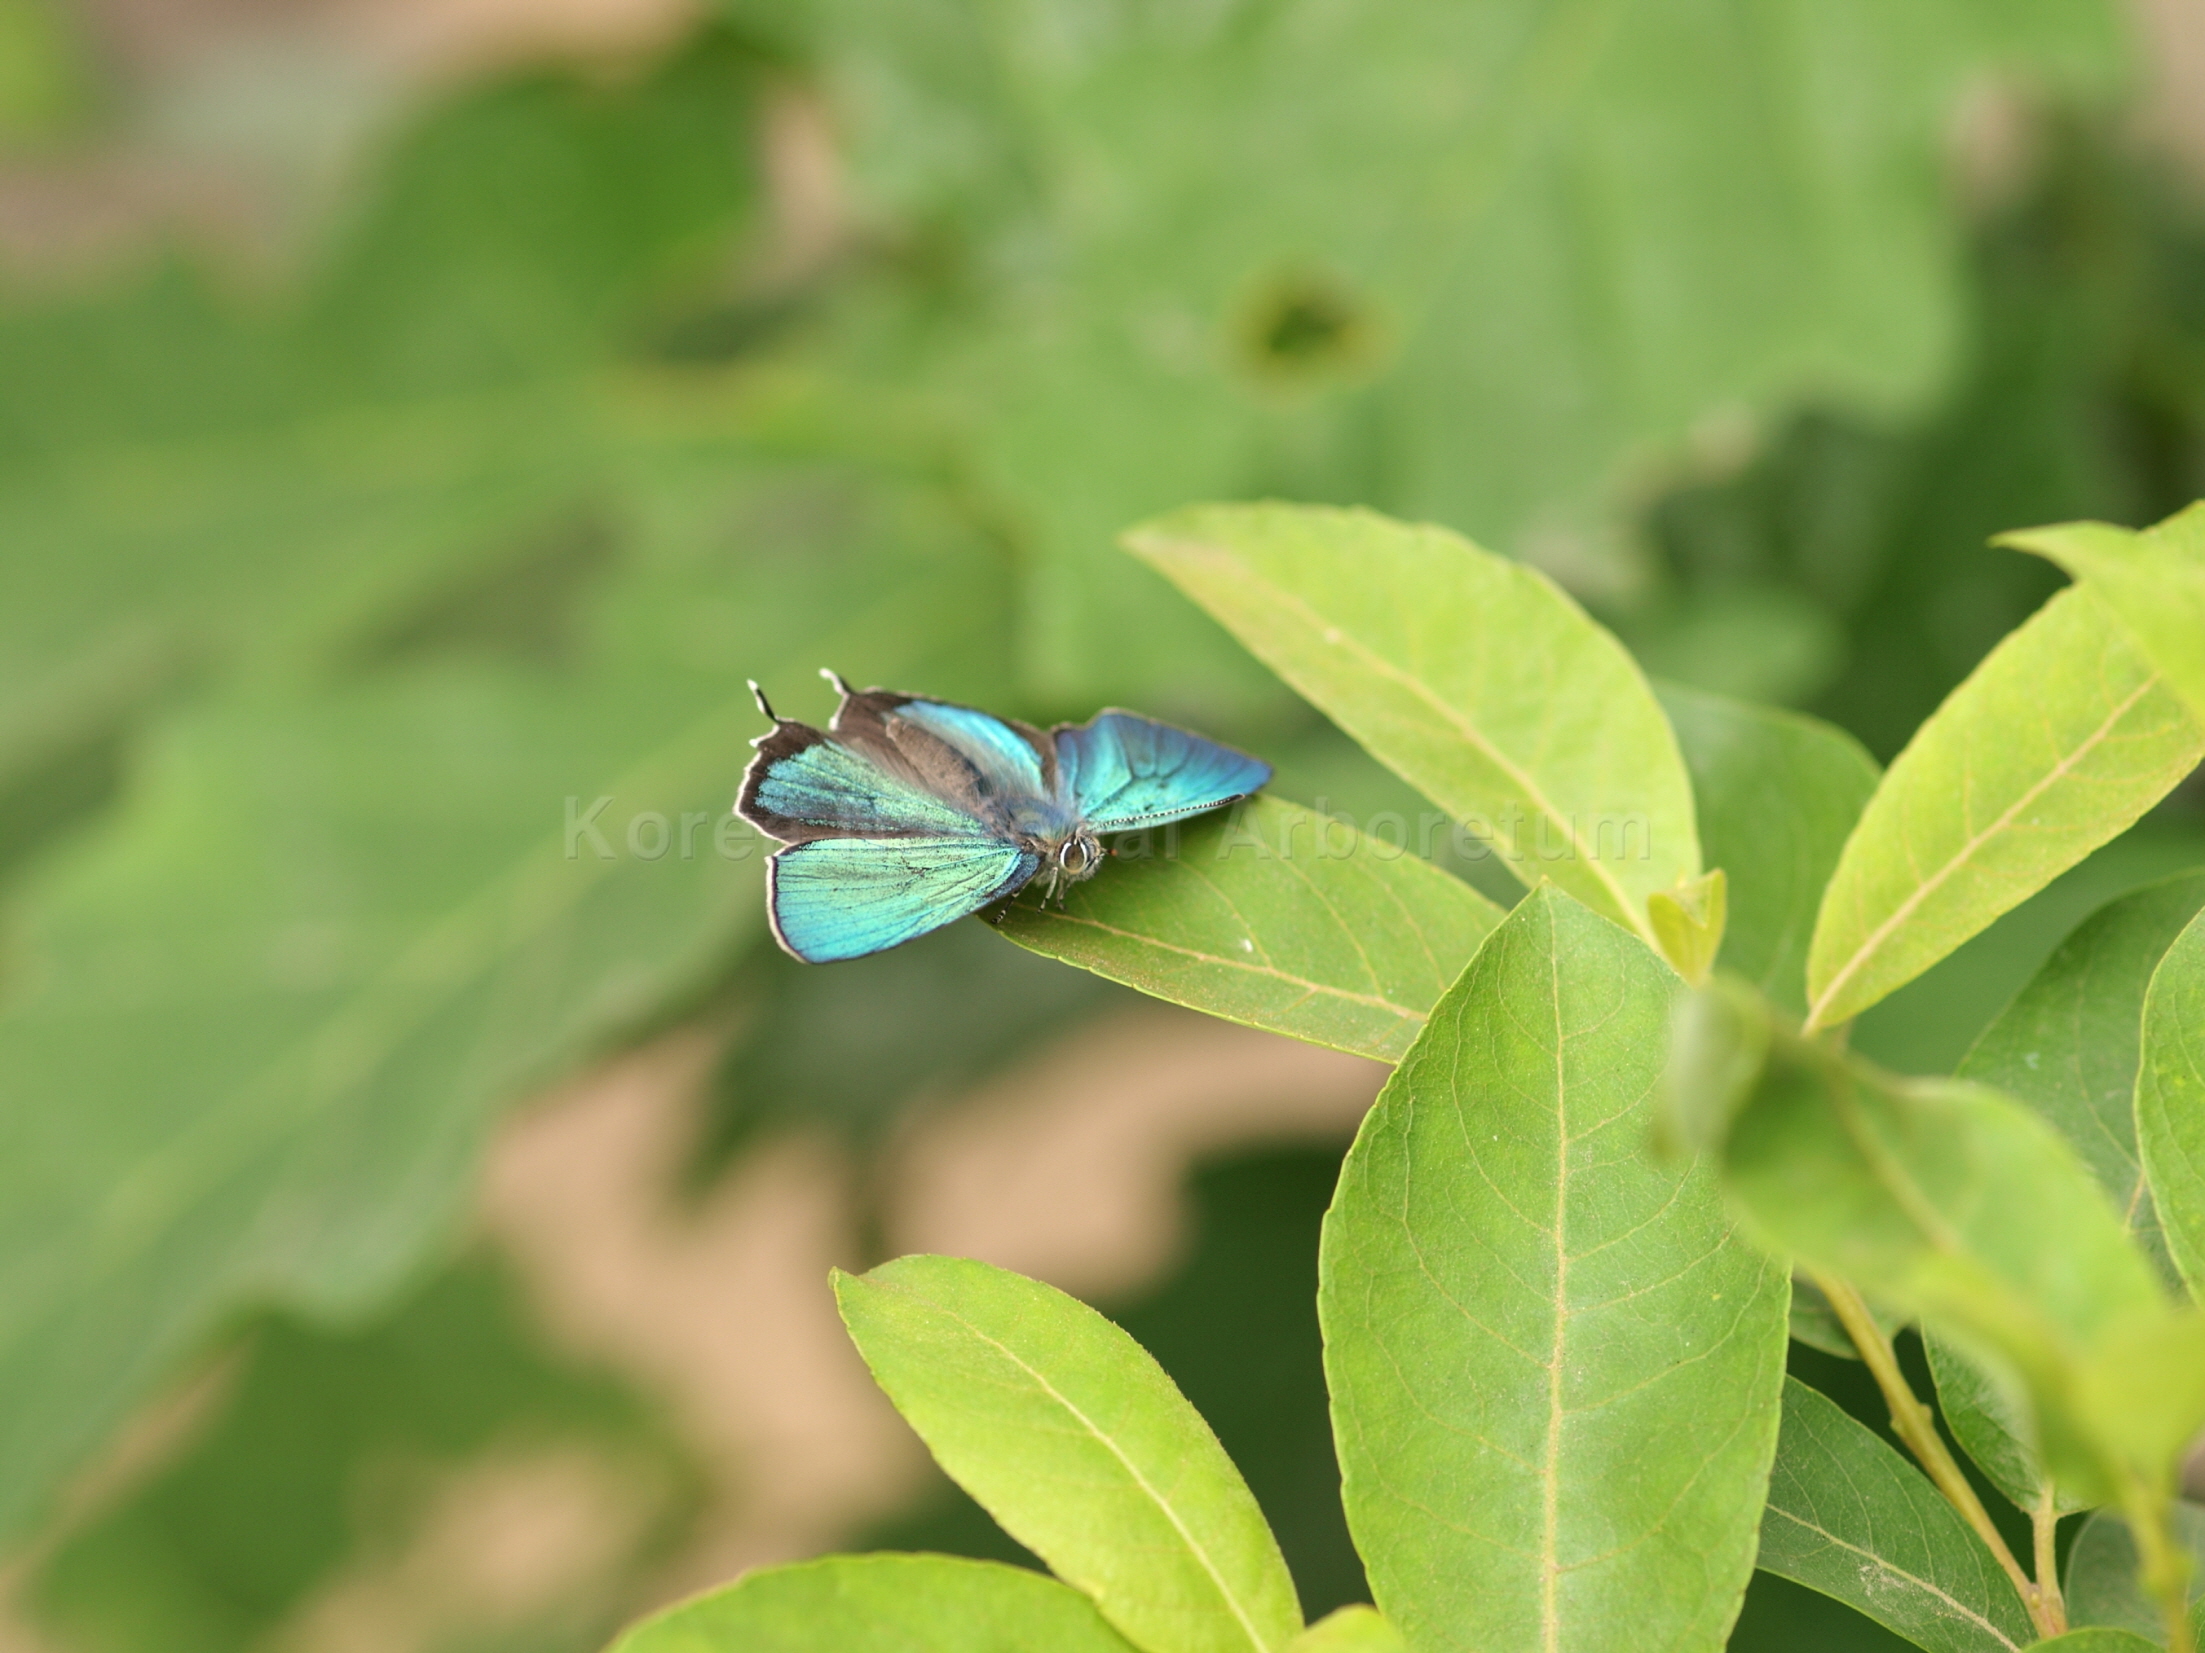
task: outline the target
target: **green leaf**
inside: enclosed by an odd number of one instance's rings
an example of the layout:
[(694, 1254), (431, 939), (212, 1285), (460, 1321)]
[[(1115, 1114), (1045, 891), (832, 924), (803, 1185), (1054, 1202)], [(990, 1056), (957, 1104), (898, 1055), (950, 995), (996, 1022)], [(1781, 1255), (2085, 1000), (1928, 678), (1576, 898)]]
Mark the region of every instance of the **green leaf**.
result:
[[(2074, 931), (1973, 1047), (1958, 1069), (1959, 1077), (1990, 1085), (2031, 1105), (2068, 1139), (2107, 1192), (2131, 1233), (2171, 1283), (2174, 1273), (2136, 1144), (2136, 1094), (2145, 990), (2167, 947), (2205, 902), (2205, 874), (2184, 874), (2134, 892), (2102, 908)], [(1957, 1351), (1932, 1336), (1927, 1346), (1945, 1418), (1972, 1458), (2019, 1507), (2033, 1508), (2041, 1494), (2044, 1474), (2029, 1440), (2028, 1421), (2009, 1394)], [(2071, 1493), (2059, 1493), (2061, 1510), (2083, 1507)]]
[(2159, 1653), (2161, 1643), (2127, 1630), (2094, 1627), (2070, 1631), (2061, 1635), (2030, 1644), (2031, 1650), (2054, 1650), (2058, 1653)]
[(2082, 1373), (2080, 1400), (2113, 1448), (2150, 1472), (2149, 1486), (2172, 1484), (2181, 1458), (2205, 1423), (2205, 1311), (2185, 1303), (2125, 1319), (2113, 1328)]
[(2090, 1362), (2117, 1334), (2166, 1314), (2163, 1291), (2102, 1190), (2063, 1138), (2033, 1112), (1992, 1090), (1956, 1081), (1903, 1081), (1779, 1027), (1748, 989), (1721, 981), (1692, 1000), (1680, 1022), (1671, 1082), (1679, 1136), (1713, 1152), (1731, 1200), (1768, 1245), (1850, 1281), (1958, 1343), (1967, 1354), (2027, 1388), (2048, 1461), (2080, 1491), (2102, 1497), (2129, 1469), (2114, 1420), (2087, 1415)]
[(982, 1263), (917, 1255), (834, 1281), (845, 1323), (882, 1387), (948, 1474), (1061, 1577), (1093, 1598), (1105, 1618), (1148, 1653), (1279, 1653), (1303, 1627), (1294, 1585), (1254, 1498), (1207, 1426), (1145, 1350), (1101, 1315), (1051, 1287)]
[[(0, 1060), (0, 1529), (33, 1516), (55, 1482), (187, 1352), (246, 1305), (275, 1301), (322, 1315), (359, 1314), (404, 1279), (461, 1215), (478, 1151), (500, 1109), (653, 1018), (761, 933), (760, 844), (746, 832), (717, 839), (756, 718), (744, 672), (809, 674), (823, 656), (901, 669), (927, 656), (987, 657), (996, 565), (917, 502), (853, 486), (845, 473), (760, 469), (723, 445), (698, 458), (707, 476), (637, 490), (661, 520), (595, 610), (598, 633), (570, 674), (436, 659), (294, 695), (231, 695), (175, 721), (105, 829), (22, 892)], [(824, 534), (782, 526), (791, 558), (746, 576), (738, 557), (754, 513), (786, 513), (793, 498), (833, 524)], [(863, 547), (889, 525), (929, 552), (898, 563)]]
[(1802, 714), (1749, 704), (1666, 683), (1656, 690), (1675, 731), (1693, 782), (1703, 859), (1727, 876), (1729, 917), (1719, 957), (1723, 967), (1757, 985), (1788, 1010), (1804, 1014), (1807, 947), (1819, 902), (1847, 839), (1881, 773), (1868, 753), (1845, 731)]
[(1023, 899), (992, 915), (1001, 932), (1021, 946), (1213, 1015), (1388, 1062), (1397, 1061), (1423, 1027), (1428, 1013), (1502, 915), (1495, 903), (1383, 836), (1371, 837), (1280, 799), (1261, 797), (1230, 812), (1155, 831), (1125, 847), (1097, 876), (1071, 889), (1061, 910)]
[(1219, 620), (1251, 651), (1387, 766), (1495, 846), (1527, 885), (1543, 877), (1652, 942), (1646, 899), (1698, 877), (1701, 867), (1690, 783), (1674, 737), (1640, 670), (1618, 643), (1543, 574), (1485, 552), (1443, 529), (1409, 526), (1363, 511), (1263, 505), (1194, 507), (1131, 529), (1125, 543)]
[(2142, 1051), (2135, 1101), (2138, 1142), (2168, 1247), (2193, 1295), (2205, 1302), (2205, 919), (2193, 918), (2167, 951), (2151, 980), (2143, 1015)]
[(1308, 0), (1190, 14), (1177, 6), (1113, 13), (1109, 25), (1072, 29), (1046, 0), (898, 10), (844, 0), (827, 56), (861, 191), (910, 222), (969, 225), (983, 250), (965, 268), (1003, 273), (959, 376), (981, 471), (1038, 552), (1024, 647), (1027, 670), (1069, 696), (1224, 672), (1199, 630), (1107, 555), (1116, 527), (1184, 500), (1268, 491), (1373, 501), (1598, 582), (1624, 561), (1616, 526), (1695, 427), (1814, 397), (1884, 408), (1938, 392), (1962, 334), (1958, 261), (1940, 160), (1965, 89), (2006, 71), (2062, 87), (2109, 83), (2122, 57), (2112, 9), (2061, 0), (1791, 8), (1741, 15), (1723, 0), (1558, 10), (1531, 0), (1338, 6)]
[[(2099, 1510), (2084, 1523), (2069, 1554), (2064, 1584), (2070, 1623), (2079, 1626), (2106, 1626), (2129, 1630), (2148, 1638), (2151, 1647), (2162, 1647), (2163, 1623), (2157, 1603), (2145, 1593), (2138, 1580), (2139, 1556), (2132, 1531), (2121, 1515), (2111, 1510)], [(2192, 1558), (2190, 1594), (2193, 1620), (2205, 1619), (2196, 1606), (2205, 1599), (2205, 1508), (2180, 1502), (2175, 1507), (2173, 1524), (2177, 1540)], [(2200, 1623), (2197, 1646), (2205, 1650), (2205, 1623)]]
[(1648, 899), (1648, 920), (1660, 953), (1691, 986), (1703, 985), (1714, 965), (1727, 929), (1727, 876), (1719, 867), (1668, 891), (1655, 891)]
[(2184, 778), (2205, 754), (2205, 728), (2164, 685), (2113, 612), (2087, 586), (2065, 590), (1998, 646), (1948, 698), (1895, 760), (1850, 838), (1823, 900), (1809, 955), (1810, 1029), (1844, 1022), (1915, 976), (2126, 828)]
[(2054, 1509), (2063, 1515), (2089, 1506), (2088, 1501), (2050, 1482), (2034, 1444), (2034, 1433), (2025, 1400), (1940, 1336), (1927, 1333), (1924, 1343), (1940, 1409), (1949, 1428), (1969, 1457), (2018, 1509), (2034, 1513), (2050, 1484)]
[(2205, 501), (2139, 533), (2092, 521), (2001, 534), (1996, 543), (2048, 557), (2077, 579), (2093, 585), (2126, 624), (2158, 670), (2201, 722), (2205, 722)]
[(1514, 909), (1445, 998), (1364, 1123), (1325, 1226), (1319, 1299), (1348, 1518), (1381, 1608), (1419, 1650), (1506, 1646), (1609, 1650), (1626, 1621), (1634, 1642), (1677, 1649), (1720, 1648), (1743, 1597), (1775, 1433), (1785, 1346), (1786, 1271), (1733, 1236), (1707, 1173), (1655, 1159), (1647, 1142), (1677, 981), (1638, 941), (1549, 887)]
[(1827, 1397), (1796, 1380), (1785, 1380), (1782, 1425), (1755, 1565), (1844, 1602), (1931, 1653), (1994, 1653), (2026, 1646), (2033, 1633), (2029, 1616), (2003, 1569), (1958, 1513), (1911, 1463)]
[(1858, 1352), (1820, 1294), (1810, 1297), (1811, 1281), (1795, 1277), (1789, 1317), (1789, 1334), (1793, 1340), (1838, 1358), (1858, 1359)]
[(839, 1556), (750, 1572), (735, 1583), (690, 1599), (634, 1626), (615, 1642), (608, 1653), (1036, 1653), (1132, 1653), (1132, 1648), (1079, 1592), (1029, 1569), (938, 1555)]
[(1399, 1632), (1377, 1610), (1360, 1604), (1342, 1607), (1304, 1630), (1288, 1647), (1287, 1653), (1408, 1653)]
[(2067, 1137), (2108, 1193), (2132, 1234), (2173, 1279), (2172, 1263), (2138, 1149), (2139, 1075), (2147, 991), (2170, 948), (2205, 903), (2205, 872), (2191, 872), (2149, 885), (2106, 905), (2075, 929), (1972, 1048), (1957, 1070), (1960, 1077), (1991, 1085), (2031, 1105)]

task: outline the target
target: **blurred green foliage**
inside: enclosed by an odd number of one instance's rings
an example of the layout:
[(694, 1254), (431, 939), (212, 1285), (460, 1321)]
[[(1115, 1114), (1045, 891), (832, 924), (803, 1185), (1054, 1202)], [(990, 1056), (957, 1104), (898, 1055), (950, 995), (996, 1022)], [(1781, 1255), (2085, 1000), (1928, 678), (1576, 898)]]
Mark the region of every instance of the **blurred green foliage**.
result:
[[(73, 1537), (43, 1570), (36, 1591), (41, 1617), (87, 1653), (157, 1646), (189, 1653), (215, 1653), (259, 1640), (359, 1553), (401, 1546), (437, 1475), (486, 1450), (589, 1449), (630, 1482), (647, 1515), (627, 1563), (648, 1558), (687, 1512), (695, 1491), (678, 1449), (648, 1410), (607, 1375), (574, 1367), (540, 1349), (512, 1286), (494, 1264), (472, 1256), (418, 1290), (389, 1318), (357, 1332), (331, 1332), (279, 1316), (244, 1332), (211, 1419), (187, 1450), (121, 1505)], [(593, 1601), (563, 1604), (571, 1621), (596, 1610), (600, 1622), (541, 1633), (540, 1646), (592, 1647), (627, 1604), (616, 1594)]]
[(1120, 528), (1190, 500), (1282, 493), (1440, 520), (1594, 588), (1629, 577), (1617, 530), (1635, 490), (1711, 415), (1748, 420), (1811, 389), (1881, 409), (1923, 400), (1951, 368), (1960, 328), (1952, 221), (1935, 157), (1962, 87), (1994, 66), (2061, 92), (2102, 88), (2118, 74), (2117, 32), (2107, 11), (2027, 0), (1994, 9), (1945, 2), (1749, 10), (1710, 0), (1647, 8), (1560, 8), (1525, 0), (1381, 7), (1016, 0), (980, 12), (942, 0), (880, 12), (860, 1), (827, 5), (830, 84), (847, 87), (857, 170), (874, 194), (959, 247), (980, 326), (937, 340), (928, 378), (947, 387), (976, 466), (1012, 511), (1032, 554), (1021, 655), (1029, 680), (1103, 699), (1169, 678), (1202, 685), (1207, 701), (1256, 690), (1252, 673), (1109, 549)]
[(755, 948), (728, 984), (726, 999), (738, 1023), (722, 1050), (710, 1091), (711, 1134), (696, 1156), (695, 1173), (709, 1179), (738, 1151), (775, 1129), (826, 1127), (863, 1152), (878, 1149), (882, 1133), (921, 1103), (947, 1101), (998, 1070), (1072, 1019), (1140, 1002), (1133, 991), (1007, 946), (978, 924), (953, 926), (829, 972), (802, 964), (775, 948)]
[(87, 118), (97, 102), (96, 73), (74, 17), (54, 0), (0, 0), (0, 154), (51, 148)]
[[(2099, 126), (2064, 119), (2040, 133), (2041, 158), (2027, 191), (1988, 210), (1967, 254), (1974, 294), (1958, 382), (1930, 415), (1908, 424), (1874, 423), (1830, 406), (1800, 414), (1737, 476), (1670, 492), (1648, 517), (1667, 575), (1665, 598), (1619, 616), (1626, 637), (1658, 673), (1731, 675), (1735, 687), (1795, 703), (1850, 728), (1887, 761), (1956, 680), (2064, 581), (2056, 572), (1986, 542), (2002, 525), (2093, 518), (2127, 524), (2157, 522), (2205, 492), (2205, 232), (2188, 182), (2129, 154)], [(1799, 656), (1764, 661), (1750, 634), (1772, 611), (1817, 642), (1813, 674), (1798, 678)]]
[[(53, 1632), (89, 1649), (246, 1646), (343, 1562), (360, 1475), (389, 1446), (460, 1457), (542, 1410), (587, 1435), (628, 1406), (534, 1352), (485, 1275), (437, 1279), (498, 1111), (594, 1054), (686, 1017), (729, 1029), (702, 1176), (761, 1131), (830, 1117), (862, 1140), (1120, 995), (967, 928), (864, 966), (809, 972), (761, 949), (756, 842), (716, 836), (756, 723), (747, 676), (799, 717), (826, 709), (816, 667), (1049, 718), (1117, 697), (1279, 756), (1282, 793), (1358, 811), (1416, 806), (1109, 541), (1126, 522), (1192, 498), (1276, 493), (1437, 517), (1572, 579), (1660, 674), (1822, 711), (1887, 756), (1977, 656), (2058, 582), (2044, 564), (1981, 544), (1992, 530), (2083, 513), (2143, 524), (2205, 489), (2205, 238), (2179, 191), (2104, 135), (2123, 54), (2101, 7), (1900, 0), (1763, 17), (1709, 1), (1629, 14), (1494, 1), (1381, 8), (1083, 0), (875, 8), (823, 0), (801, 9), (736, 6), (641, 74), (505, 73), (443, 95), (391, 137), (290, 282), (273, 291), (166, 240), (71, 284), (0, 278), (0, 1528), (30, 1532), (125, 1416), (191, 1361), (239, 1346), (244, 1372), (210, 1432), (59, 1551), (33, 1593)], [(1250, 1474), (1315, 1605), (1351, 1598), (1308, 1312), (1323, 1155), (1208, 1174), (1204, 1246), (1130, 1326), (1174, 1371)], [(1870, 1016), (1860, 1042), (1904, 1067), (1947, 1067), (2070, 921), (2103, 896), (2198, 855), (2197, 799), (2176, 803)], [(114, 91), (59, 7), (0, 0), (0, 146), (51, 151)], [(1957, 94), (1998, 71), (2053, 109), (2021, 192), (1970, 222), (1940, 159)], [(1782, 1588), (1757, 1590), (1738, 1645), (1787, 1643)], [(475, 1373), (446, 1395), (419, 1371)]]

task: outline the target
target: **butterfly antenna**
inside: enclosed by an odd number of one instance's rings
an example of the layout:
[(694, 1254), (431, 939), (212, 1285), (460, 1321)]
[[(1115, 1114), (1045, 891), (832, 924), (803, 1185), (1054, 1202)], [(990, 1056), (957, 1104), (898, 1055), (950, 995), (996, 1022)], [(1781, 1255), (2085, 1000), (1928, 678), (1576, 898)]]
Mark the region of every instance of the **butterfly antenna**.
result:
[(759, 684), (756, 680), (748, 680), (748, 685), (761, 712), (777, 724), (782, 721), (771, 705)]
[(830, 668), (820, 668), (820, 675), (832, 685), (843, 699), (847, 700), (855, 697), (855, 692), (841, 676)]

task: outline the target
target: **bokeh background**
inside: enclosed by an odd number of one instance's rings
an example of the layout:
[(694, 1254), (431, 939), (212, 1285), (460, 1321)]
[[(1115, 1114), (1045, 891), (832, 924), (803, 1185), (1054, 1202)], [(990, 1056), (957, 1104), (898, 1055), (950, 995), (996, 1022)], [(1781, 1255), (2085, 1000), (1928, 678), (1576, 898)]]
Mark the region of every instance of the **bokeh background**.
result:
[[(630, 1615), (756, 1564), (866, 1544), (1017, 1554), (929, 1465), (840, 1338), (824, 1275), (914, 1248), (974, 1254), (1051, 1279), (1120, 1315), (1213, 1421), (1273, 1519), (1313, 1611), (1362, 1594), (1338, 1508), (1312, 1312), (1316, 1223), (1378, 1069), (1143, 1001), (962, 925), (874, 962), (807, 971), (763, 940), (756, 842), (718, 831), (758, 721), (743, 679), (817, 718), (821, 667), (1045, 720), (1124, 702), (1263, 751), (1287, 795), (1357, 813), (1415, 804), (1110, 542), (1120, 526), (1192, 498), (1285, 495), (1439, 519), (1551, 571), (1667, 678), (1816, 711), (1885, 756), (2058, 576), (1983, 542), (1996, 529), (2085, 515), (2144, 525), (2205, 493), (2205, 7), (2196, 0), (1575, 0), (0, 0), (0, 1648), (7, 1653), (587, 1653)], [(2205, 800), (2196, 785), (1861, 1023), (1857, 1042), (1902, 1069), (1943, 1071), (2074, 920), (2124, 887), (2205, 858)], [(1803, 1590), (1757, 1581), (1735, 1647), (1813, 1651), (1899, 1645)], [(1801, 1370), (1875, 1419), (1845, 1363), (1800, 1351)]]

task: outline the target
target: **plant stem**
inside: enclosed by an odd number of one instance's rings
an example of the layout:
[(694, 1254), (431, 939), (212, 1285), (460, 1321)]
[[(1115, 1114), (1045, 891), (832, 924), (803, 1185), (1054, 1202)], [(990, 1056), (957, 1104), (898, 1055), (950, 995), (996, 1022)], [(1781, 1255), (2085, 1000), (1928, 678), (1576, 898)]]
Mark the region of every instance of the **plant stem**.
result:
[(1983, 1541), (2009, 1577), (2041, 1635), (2058, 1634), (2051, 1621), (2044, 1596), (2013, 1555), (1975, 1491), (1938, 1434), (1933, 1416), (1913, 1391), (1900, 1368), (1893, 1345), (1876, 1324), (1864, 1300), (1850, 1283), (1812, 1268), (1805, 1271), (1823, 1293), (1880, 1387), (1891, 1414), (1892, 1426), (1937, 1487)]
[(2058, 1572), (2056, 1543), (2059, 1514), (2055, 1485), (2048, 1476), (2040, 1484), (2036, 1504), (2030, 1513), (2033, 1527), (2035, 1580), (2043, 1608), (2043, 1618), (2049, 1633), (2057, 1634), (2067, 1629), (2067, 1620)]

